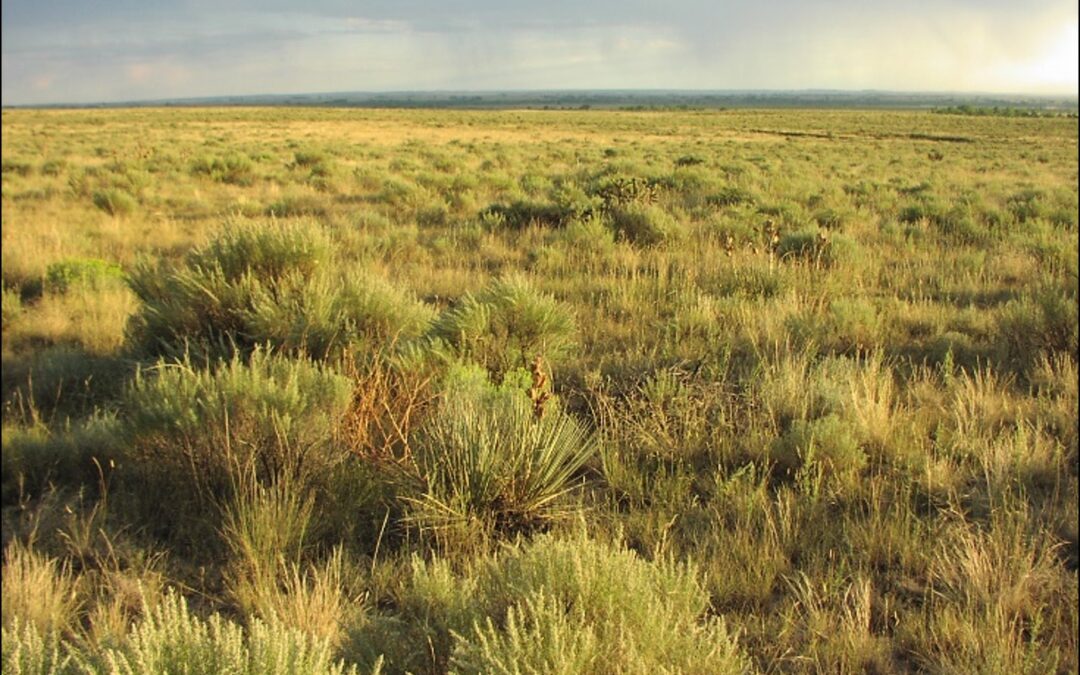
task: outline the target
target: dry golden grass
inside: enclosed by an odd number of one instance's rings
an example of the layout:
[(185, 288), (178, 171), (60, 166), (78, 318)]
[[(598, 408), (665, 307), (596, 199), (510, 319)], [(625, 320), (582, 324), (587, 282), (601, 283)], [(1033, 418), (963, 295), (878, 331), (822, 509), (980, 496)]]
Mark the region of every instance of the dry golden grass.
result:
[[(360, 633), (387, 647), (387, 670), (445, 671), (455, 647), (453, 613), (472, 602), (476, 555), (467, 536), (439, 551), (408, 527), (406, 505), (419, 494), (399, 470), (450, 369), (470, 366), (468, 354), (428, 331), (412, 340), (363, 341), (362, 328), (321, 316), (333, 345), (355, 339), (329, 367), (345, 372), (353, 392), (349, 413), (326, 447), (342, 460), (326, 483), (246, 501), (229, 498), (180, 524), (119, 495), (95, 508), (102, 483), (124, 484), (131, 440), (116, 434), (132, 363), (154, 364), (125, 334), (126, 319), (141, 308), (122, 283), (53, 287), (49, 267), (80, 261), (130, 273), (139, 260), (176, 262), (225, 230), (276, 221), (317, 228), (335, 254), (320, 288), (330, 294), (339, 280), (372, 279), (417, 300), (417, 310), (436, 317), (510, 273), (555, 300), (577, 326), (572, 350), (551, 367), (551, 407), (560, 407), (605, 439), (598, 453), (573, 478), (578, 489), (558, 505), (576, 512), (587, 535), (654, 556), (694, 561), (711, 613), (722, 613), (757, 670), (770, 673), (897, 672), (1076, 672), (1077, 612), (1077, 168), (1075, 120), (966, 117), (915, 111), (547, 111), (173, 108), (126, 110), (3, 110), (4, 482), (5, 528), (45, 501), (44, 488), (89, 497), (72, 505), (84, 524), (39, 545), (57, 560), (11, 545), (5, 567), (4, 614), (67, 628), (81, 615), (88, 650), (127, 641), (139, 594), (156, 597), (174, 580), (206, 606), (285, 623), (343, 646)], [(97, 529), (105, 515), (133, 537), (129, 546), (169, 552), (160, 568), (101, 557)], [(311, 338), (314, 307), (263, 316), (298, 345)], [(412, 555), (450, 559), (446, 582), (411, 587)], [(476, 387), (528, 387), (528, 373), (510, 371)], [(151, 501), (174, 506), (170, 476), (164, 475)], [(175, 445), (161, 443), (156, 466), (179, 467)], [(491, 329), (498, 341), (521, 329), (516, 318)], [(85, 462), (108, 453), (118, 462), (100, 473)], [(213, 541), (188, 542), (172, 525), (207, 534)], [(42, 589), (49, 601), (35, 606), (21, 588)], [(245, 412), (221, 402), (233, 430)], [(379, 655), (349, 652), (366, 669)], [(243, 321), (245, 307), (233, 306), (227, 320)], [(102, 569), (75, 577), (76, 562)], [(512, 362), (531, 363), (536, 354), (512, 354)], [(365, 590), (376, 599), (354, 612)]]

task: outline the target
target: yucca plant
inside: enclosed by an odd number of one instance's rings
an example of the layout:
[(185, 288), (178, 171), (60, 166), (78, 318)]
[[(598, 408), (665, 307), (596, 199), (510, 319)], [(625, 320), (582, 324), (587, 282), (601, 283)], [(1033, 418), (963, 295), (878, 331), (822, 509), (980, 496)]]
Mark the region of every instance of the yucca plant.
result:
[(411, 519), (425, 528), (441, 529), (455, 525), (477, 525), (484, 532), (505, 532), (532, 528), (565, 513), (558, 499), (572, 489), (574, 476), (595, 451), (592, 436), (568, 414), (552, 407), (540, 416), (525, 394), (514, 391), (501, 396), (485, 396), (464, 392), (445, 401), (440, 409), (418, 433), (413, 456), (421, 488), (420, 495), (406, 498), (410, 505)]

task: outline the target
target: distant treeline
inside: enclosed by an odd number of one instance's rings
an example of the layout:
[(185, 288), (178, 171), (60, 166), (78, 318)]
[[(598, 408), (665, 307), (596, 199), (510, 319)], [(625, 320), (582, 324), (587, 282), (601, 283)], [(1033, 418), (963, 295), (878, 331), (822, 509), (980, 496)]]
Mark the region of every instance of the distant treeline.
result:
[(932, 112), (940, 114), (978, 116), (1023, 117), (1042, 118), (1055, 117), (1078, 118), (1077, 110), (1068, 111), (1062, 110), (1051, 110), (1031, 108), (993, 106), (975, 106), (966, 104), (939, 108), (935, 108)]

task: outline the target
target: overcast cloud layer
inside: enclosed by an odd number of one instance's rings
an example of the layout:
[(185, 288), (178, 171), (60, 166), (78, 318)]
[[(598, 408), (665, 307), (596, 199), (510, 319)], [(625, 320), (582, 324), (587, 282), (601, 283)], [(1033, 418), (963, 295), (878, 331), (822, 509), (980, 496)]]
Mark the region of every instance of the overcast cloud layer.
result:
[(509, 0), (284, 1), (132, 0), (4, 0), (2, 7), (2, 103), (10, 104), (107, 102), (200, 96), (350, 91), (664, 88), (669, 89), (804, 89), (808, 88), (1077, 94), (1078, 16), (1076, 0), (913, 0), (902, 3), (867, 0), (663, 0), (550, 0), (517, 4)]

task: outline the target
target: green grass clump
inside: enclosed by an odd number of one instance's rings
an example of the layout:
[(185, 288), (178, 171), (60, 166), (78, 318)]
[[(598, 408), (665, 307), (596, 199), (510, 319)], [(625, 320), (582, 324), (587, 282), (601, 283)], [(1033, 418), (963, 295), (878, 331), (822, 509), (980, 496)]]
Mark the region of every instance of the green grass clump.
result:
[(126, 278), (124, 271), (119, 265), (98, 259), (70, 259), (50, 264), (46, 271), (45, 278), (45, 290), (56, 293), (66, 293), (70, 288), (78, 286), (92, 289), (96, 289), (109, 284), (122, 283)]

